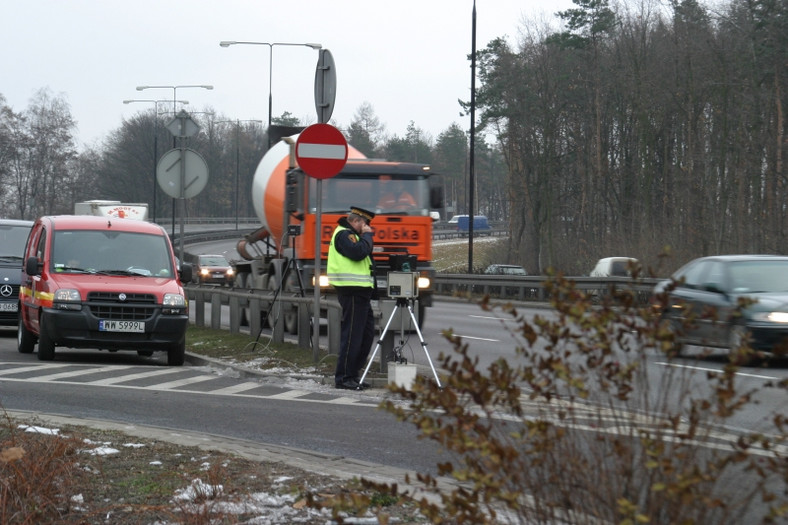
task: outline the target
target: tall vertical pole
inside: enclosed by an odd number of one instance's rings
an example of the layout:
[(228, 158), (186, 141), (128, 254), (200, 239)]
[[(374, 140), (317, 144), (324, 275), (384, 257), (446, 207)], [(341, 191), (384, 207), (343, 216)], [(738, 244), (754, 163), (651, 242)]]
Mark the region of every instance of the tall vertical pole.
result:
[(470, 134), (469, 175), (469, 204), (468, 208), (469, 222), (468, 269), (469, 274), (473, 273), (473, 243), (474, 229), (475, 207), (474, 203), (475, 181), (475, 93), (476, 67), (476, 6), (474, 0), (472, 14), (472, 34), (471, 73)]
[(269, 87), (268, 110), (268, 126), (267, 135), (268, 149), (270, 150), (272, 142), (271, 139), (272, 113), (272, 72), (273, 48), (273, 44), (269, 44)]
[(152, 208), (152, 222), (156, 223), (156, 207), (157, 181), (157, 177), (158, 147), (158, 103), (156, 106), (154, 128), (154, 148), (153, 171), (153, 185)]
[(240, 151), (239, 136), (240, 124), (240, 120), (237, 120), (236, 125), (236, 160), (235, 195), (235, 208), (236, 212), (235, 217), (235, 226), (236, 232), (239, 228), (239, 173)]

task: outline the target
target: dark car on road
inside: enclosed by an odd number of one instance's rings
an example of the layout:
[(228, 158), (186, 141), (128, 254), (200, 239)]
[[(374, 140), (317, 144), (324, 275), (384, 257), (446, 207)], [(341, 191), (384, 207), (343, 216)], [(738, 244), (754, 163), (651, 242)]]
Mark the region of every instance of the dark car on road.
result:
[(676, 349), (679, 353), (687, 344), (728, 349), (733, 352), (740, 348), (745, 340), (758, 354), (785, 354), (788, 344), (788, 256), (760, 255), (721, 255), (705, 257), (693, 260), (674, 273), (670, 280), (659, 283), (655, 290), (657, 299), (664, 299), (662, 316), (670, 323), (676, 337)]
[(0, 223), (0, 326), (16, 326), (18, 323), (19, 293), (25, 244), (33, 224), (33, 221), (12, 220), (2, 219)]
[(223, 255), (209, 254), (202, 254), (195, 257), (194, 281), (201, 284), (209, 283), (230, 286), (233, 284), (235, 275), (233, 268)]

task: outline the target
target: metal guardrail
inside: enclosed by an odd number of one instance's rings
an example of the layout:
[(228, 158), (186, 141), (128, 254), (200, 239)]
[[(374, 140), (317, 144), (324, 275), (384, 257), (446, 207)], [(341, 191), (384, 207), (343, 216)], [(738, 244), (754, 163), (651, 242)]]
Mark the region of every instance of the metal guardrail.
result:
[[(239, 333), (243, 318), (245, 313), (251, 334), (259, 334), (262, 328), (261, 321), (263, 312), (273, 321), (272, 337), (274, 342), (284, 342), (284, 305), (298, 305), (298, 345), (303, 348), (311, 348), (312, 331), (310, 327), (311, 308), (315, 300), (310, 297), (300, 297), (287, 294), (274, 294), (269, 291), (248, 289), (242, 292), (232, 289), (226, 289), (218, 287), (190, 284), (185, 287), (188, 299), (195, 314), (195, 325), (205, 327), (205, 306), (210, 305), (210, 324), (212, 329), (221, 329), (222, 306), (229, 306), (230, 318), (230, 333)], [(321, 306), (326, 308), (328, 319), (327, 335), (329, 353), (339, 354), (341, 309), (339, 302), (331, 299), (321, 299)]]
[[(509, 276), (466, 274), (436, 274), (435, 283), (436, 294), (456, 296), (463, 295), (484, 295), (488, 294), (496, 298), (529, 302), (545, 302), (549, 300), (546, 284), (550, 278), (545, 276)], [(633, 290), (642, 301), (647, 301), (651, 294), (656, 284), (662, 280), (658, 278), (640, 278), (636, 280), (625, 277), (568, 277), (574, 284), (577, 289), (588, 293), (601, 294), (609, 292), (612, 288)]]

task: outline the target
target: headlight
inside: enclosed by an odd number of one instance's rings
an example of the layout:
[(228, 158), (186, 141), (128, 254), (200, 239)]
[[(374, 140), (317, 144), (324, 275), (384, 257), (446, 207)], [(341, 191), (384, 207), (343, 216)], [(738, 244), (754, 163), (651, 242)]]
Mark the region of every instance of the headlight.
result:
[(421, 289), (426, 289), (430, 288), (431, 284), (430, 278), (426, 277), (419, 277), (417, 283), (418, 288)]
[(229, 268), (226, 272), (226, 273), (228, 276), (232, 276), (234, 274), (234, 270), (231, 268)]
[(788, 312), (761, 312), (753, 315), (753, 319), (759, 321), (766, 321), (776, 323), (788, 323)]
[(183, 314), (187, 305), (187, 302), (184, 296), (180, 294), (165, 294), (163, 300), (163, 308), (162, 310), (163, 314), (169, 314), (174, 315)]
[[(320, 288), (324, 288), (329, 286), (329, 283), (327, 275), (323, 275), (321, 274), (318, 279)], [(312, 276), (311, 281), (312, 286), (314, 287), (315, 281), (314, 276)]]
[(180, 294), (165, 294), (163, 300), (163, 305), (165, 306), (178, 307), (182, 307), (186, 305), (186, 300), (184, 296)]
[(200, 274), (205, 276), (209, 275), (210, 272), (209, 271), (207, 268), (204, 268), (200, 269)]
[(53, 307), (65, 310), (81, 310), (81, 298), (79, 292), (74, 289), (57, 289), (54, 294)]

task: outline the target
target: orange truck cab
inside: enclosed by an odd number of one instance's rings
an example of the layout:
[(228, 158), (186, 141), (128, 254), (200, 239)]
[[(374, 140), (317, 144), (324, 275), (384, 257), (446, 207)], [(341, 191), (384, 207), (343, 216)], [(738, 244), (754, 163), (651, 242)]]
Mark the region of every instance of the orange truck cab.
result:
[(181, 366), (185, 358), (185, 333), (189, 322), (187, 298), (181, 283), (191, 281), (192, 265), (185, 264), (178, 270), (171, 243), (164, 229), (155, 224), (139, 220), (90, 216), (44, 216), (35, 222), (26, 243), (20, 291), (18, 350), (22, 353), (32, 353), (37, 342), (39, 360), (53, 360), (56, 346), (136, 351), (146, 357), (157, 351), (166, 351), (168, 365)]

